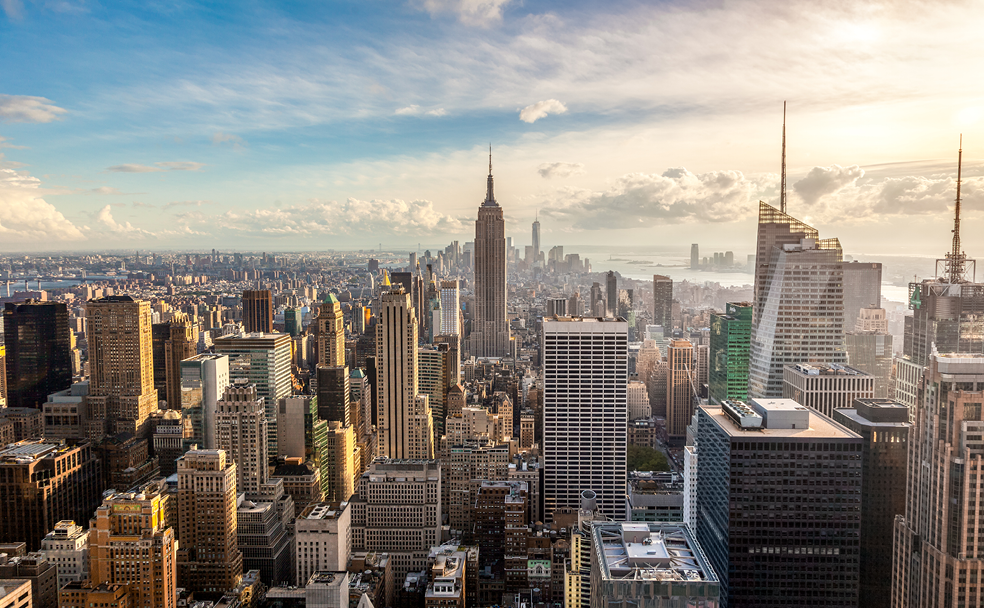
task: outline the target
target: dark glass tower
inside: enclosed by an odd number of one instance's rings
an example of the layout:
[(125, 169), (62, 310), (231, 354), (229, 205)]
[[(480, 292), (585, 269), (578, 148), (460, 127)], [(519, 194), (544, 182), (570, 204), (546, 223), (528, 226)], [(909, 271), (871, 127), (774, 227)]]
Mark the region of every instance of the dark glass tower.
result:
[(709, 358), (709, 396), (712, 403), (721, 403), (724, 399), (747, 401), (752, 313), (752, 304), (748, 302), (727, 304), (725, 314), (711, 314)]
[(7, 407), (40, 407), (46, 402), (49, 394), (69, 388), (72, 382), (71, 349), (67, 307), (64, 303), (29, 300), (22, 303), (6, 303), (4, 313), (6, 356)]

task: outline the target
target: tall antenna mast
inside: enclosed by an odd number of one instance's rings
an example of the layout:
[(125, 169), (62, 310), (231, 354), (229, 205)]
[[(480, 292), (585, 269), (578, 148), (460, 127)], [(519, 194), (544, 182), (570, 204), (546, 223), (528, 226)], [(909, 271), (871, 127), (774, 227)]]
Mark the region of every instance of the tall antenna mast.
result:
[[(974, 276), (976, 272), (976, 262), (968, 258), (966, 254), (961, 250), (960, 229), (961, 194), (962, 170), (962, 134), (961, 134), (958, 155), (957, 189), (955, 203), (955, 212), (953, 232), (952, 249), (946, 255), (944, 260), (937, 260), (937, 276), (944, 278), (951, 284), (961, 283), (967, 281), (968, 267), (972, 267)], [(941, 263), (944, 272), (940, 272)]]
[(784, 101), (783, 110), (782, 148), (781, 175), (780, 211), (784, 214), (786, 213), (786, 124), (786, 101)]

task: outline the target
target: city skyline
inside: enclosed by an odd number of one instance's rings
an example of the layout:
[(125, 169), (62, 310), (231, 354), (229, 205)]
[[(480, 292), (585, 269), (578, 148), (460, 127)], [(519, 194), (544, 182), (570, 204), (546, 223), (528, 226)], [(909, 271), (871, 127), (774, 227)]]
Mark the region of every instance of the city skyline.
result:
[[(700, 227), (702, 239), (736, 251), (749, 243), (757, 201), (778, 202), (782, 100), (787, 100), (789, 212), (823, 231), (839, 234), (847, 251), (934, 254), (949, 232), (958, 134), (965, 133), (964, 194), (966, 232), (979, 230), (984, 199), (982, 86), (958, 75), (970, 72), (952, 56), (976, 57), (982, 43), (971, 30), (982, 7), (967, 5), (825, 7), (746, 2), (726, 6), (550, 3), (425, 1), (379, 6), (375, 4), (294, 5), (289, 13), (260, 3), (247, 9), (186, 4), (122, 9), (77, 3), (34, 4), (8, 0), (0, 13), (0, 52), (11, 59), (0, 97), (0, 249), (5, 251), (191, 248), (203, 241), (220, 248), (284, 250), (394, 246), (468, 238), (486, 146), (492, 139), (508, 234), (527, 245), (530, 224), (539, 213), (545, 244), (652, 243), (654, 227), (661, 241), (685, 251), (691, 239), (676, 234)], [(893, 236), (917, 222), (922, 229), (903, 242)], [(81, 45), (75, 37), (83, 30), (94, 34)], [(768, 51), (754, 42), (772, 39)]]

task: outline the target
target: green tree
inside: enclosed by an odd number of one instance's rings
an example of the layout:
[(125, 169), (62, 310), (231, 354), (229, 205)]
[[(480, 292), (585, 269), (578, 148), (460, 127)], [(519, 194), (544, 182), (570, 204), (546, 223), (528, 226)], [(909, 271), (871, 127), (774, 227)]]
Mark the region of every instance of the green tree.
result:
[(649, 447), (633, 445), (629, 445), (627, 453), (627, 467), (628, 471), (670, 471), (668, 460), (663, 453)]

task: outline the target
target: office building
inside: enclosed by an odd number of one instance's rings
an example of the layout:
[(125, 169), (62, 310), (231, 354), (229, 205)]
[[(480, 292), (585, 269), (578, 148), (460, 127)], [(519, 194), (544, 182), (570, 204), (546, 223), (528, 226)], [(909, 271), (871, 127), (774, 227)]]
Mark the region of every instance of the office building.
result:
[(510, 355), (510, 335), (507, 312), (506, 254), (503, 211), (494, 198), (491, 153), (486, 198), (480, 207), (475, 225), (474, 258), (474, 309), (469, 353), (475, 357), (506, 357)]
[(938, 606), (980, 606), (984, 601), (984, 520), (977, 517), (984, 489), (978, 482), (984, 450), (984, 423), (980, 407), (984, 400), (984, 358), (981, 354), (935, 353), (929, 359), (908, 447), (907, 491), (904, 516), (895, 520), (891, 605), (895, 607)]
[(377, 458), (360, 478), (357, 491), (350, 501), (353, 551), (388, 552), (391, 558), (394, 580), (403, 580), (408, 572), (418, 572), (426, 568), (429, 548), (441, 542), (441, 464), (435, 460), (408, 460)]
[(280, 398), (290, 396), (292, 392), (291, 369), (291, 337), (286, 334), (272, 334), (268, 333), (221, 337), (215, 340), (215, 353), (227, 355), (229, 359), (230, 381), (244, 380), (256, 386), (257, 396), (263, 398), (266, 409), (269, 436), (267, 442), (271, 457), (277, 454), (277, 404)]
[(885, 310), (880, 308), (862, 308), (853, 331), (845, 333), (845, 346), (850, 366), (873, 376), (875, 385), (874, 394), (875, 398), (887, 398), (890, 389), (893, 357), (893, 337), (888, 331)]
[(876, 263), (852, 261), (843, 265), (843, 290), (844, 324), (845, 328), (852, 328), (859, 317), (861, 310), (867, 308), (881, 308), (882, 263)]
[(74, 581), (59, 589), (58, 608), (131, 608), (131, 600), (127, 585), (104, 583), (95, 585), (87, 581)]
[(306, 462), (298, 458), (288, 458), (278, 462), (271, 475), (271, 481), (280, 480), (283, 485), (284, 493), (290, 496), (294, 504), (295, 513), (301, 512), (310, 504), (322, 501), (324, 497), (322, 486), (320, 469), (316, 468), (313, 462)]
[(721, 605), (730, 608), (809, 605), (854, 607), (858, 605), (862, 446), (862, 437), (813, 410), (788, 399), (752, 400), (748, 403), (727, 401), (719, 406), (700, 406), (697, 411), (695, 444), (697, 449), (697, 538), (721, 583)]
[[(289, 497), (284, 497), (282, 483), (271, 486), (275, 493), (261, 496), (247, 496), (237, 504), (237, 544), (243, 556), (243, 569), (248, 572), (254, 570), (258, 571), (261, 580), (273, 586), (288, 584), (294, 580), (293, 553), (293, 537), (289, 532), (285, 523), (293, 520), (293, 503)], [(289, 507), (289, 513), (281, 511), (284, 506)]]
[(316, 398), (305, 395), (297, 395), (280, 399), (278, 407), (278, 457), (293, 458), (309, 463), (318, 471), (321, 494), (328, 490), (328, 480), (333, 462), (327, 456), (327, 448), (328, 422), (319, 418)]
[(461, 324), (460, 320), (461, 316), (460, 293), (458, 280), (442, 280), (440, 283), (440, 305), (441, 317), (440, 330), (436, 334), (451, 336), (461, 336)]
[(419, 394), (427, 396), (432, 415), (435, 437), (440, 439), (444, 432), (448, 391), (452, 385), (451, 381), (452, 367), (454, 363), (451, 359), (451, 353), (448, 345), (444, 344), (430, 346), (423, 346), (418, 349), (418, 388)]
[(666, 417), (666, 432), (669, 443), (676, 446), (683, 446), (686, 438), (686, 428), (692, 417), (698, 394), (695, 348), (689, 340), (673, 339), (667, 348)]
[(355, 476), (355, 467), (354, 454), (356, 446), (356, 440), (352, 425), (343, 426), (337, 421), (330, 421), (328, 425), (326, 436), (326, 445), (324, 459), (328, 464), (327, 471), (328, 475), (324, 488), (325, 500), (332, 502), (340, 502), (348, 500), (354, 492)]
[(89, 531), (83, 528), (71, 520), (63, 520), (58, 522), (52, 531), (47, 534), (41, 543), (41, 552), (51, 564), (57, 568), (57, 588), (60, 589), (70, 582), (88, 580), (89, 576)]
[(107, 493), (90, 522), (90, 579), (93, 586), (105, 583), (127, 585), (132, 606), (151, 608), (177, 608), (176, 561), (177, 544), (174, 531), (166, 522), (167, 501), (166, 484), (161, 480), (148, 483), (131, 491)]
[(653, 280), (653, 287), (654, 309), (653, 324), (663, 326), (665, 335), (670, 335), (674, 327), (673, 318), (673, 283), (670, 277), (662, 275), (654, 275)]
[(379, 455), (392, 458), (428, 458), (433, 456), (433, 422), (427, 397), (418, 393), (418, 330), (417, 319), (407, 294), (402, 288), (382, 294), (380, 298), (379, 321), (377, 325), (376, 355), (378, 396)]
[(218, 598), (227, 591), (239, 585), (243, 572), (243, 557), (237, 545), (237, 501), (236, 464), (228, 459), (226, 451), (219, 450), (190, 450), (177, 461), (178, 490), (177, 499), (179, 550), (177, 555), (179, 579), (183, 587), (199, 596)]
[(644, 383), (640, 381), (629, 381), (627, 385), (627, 398), (628, 420), (646, 419), (650, 418), (652, 414), (648, 394), (648, 389)]
[(690, 269), (694, 270), (699, 269), (700, 263), (699, 249), (699, 245), (695, 243), (691, 245), (690, 258)]
[(273, 310), (272, 295), (270, 290), (244, 290), (242, 296), (242, 318), (246, 333), (271, 333), (273, 329)]
[(184, 313), (176, 312), (168, 322), (152, 325), (152, 334), (154, 365), (154, 383), (160, 399), (166, 399), (168, 408), (177, 410), (181, 409), (181, 361), (196, 356), (199, 341), (200, 327), (195, 319)]
[(0, 559), (0, 580), (23, 579), (29, 580), (31, 585), (32, 605), (41, 608), (58, 608), (57, 568), (41, 553), (33, 552), (26, 555)]
[(544, 437), (543, 442), (544, 484), (543, 492), (547, 519), (551, 521), (555, 510), (562, 509), (577, 509), (583, 489), (597, 492), (599, 506), (606, 515), (616, 520), (625, 518), (627, 394), (627, 323), (622, 319), (562, 318), (544, 321), (542, 350), (544, 367), (543, 402)]
[(226, 459), (235, 464), (236, 486), (238, 492), (254, 495), (262, 494), (262, 488), (268, 482), (267, 447), (268, 426), (263, 398), (258, 396), (256, 386), (238, 383), (227, 388), (222, 398), (217, 402), (216, 421), (216, 449), (224, 451)]
[(176, 461), (193, 445), (203, 445), (194, 443), (192, 424), (190, 420), (183, 417), (181, 411), (168, 409), (155, 412), (151, 418), (152, 438), (151, 445), (154, 455), (158, 458), (159, 474), (166, 478), (176, 473), (177, 467)]
[(284, 314), (285, 332), (295, 338), (299, 336), (303, 329), (302, 325), (303, 321), (303, 309), (296, 307), (288, 307), (284, 309)]
[[(555, 316), (568, 316), (568, 300), (564, 298), (551, 298), (546, 301), (544, 316), (549, 318)], [(577, 311), (574, 315), (579, 315), (581, 311)]]
[(350, 373), (348, 366), (330, 366), (319, 364), (316, 368), (318, 416), (327, 421), (337, 421), (345, 425), (350, 425), (353, 421), (353, 414), (351, 407)]
[(824, 365), (797, 364), (784, 366), (783, 398), (792, 400), (809, 407), (829, 417), (833, 416), (833, 409), (853, 407), (855, 399), (874, 399), (874, 377), (849, 366), (836, 364)]
[(48, 395), (69, 388), (72, 382), (71, 352), (72, 348), (67, 309), (65, 303), (31, 300), (20, 303), (6, 302), (3, 314), (3, 333), (6, 356), (0, 356), (4, 363), (0, 368), (0, 389), (5, 383), (6, 391), (0, 390), (0, 400), (6, 395), (6, 407), (25, 407), (40, 408), (47, 400)]
[(541, 227), (537, 216), (532, 225), (532, 258), (527, 260), (527, 263), (534, 266), (541, 260)]
[(752, 313), (752, 303), (728, 303), (724, 314), (711, 313), (709, 355), (709, 399), (711, 403), (720, 403), (727, 400), (747, 401)]
[(34, 608), (33, 597), (31, 586), (31, 581), (24, 579), (0, 579), (0, 608)]
[(330, 367), (341, 367), (345, 365), (345, 350), (344, 346), (345, 338), (343, 314), (339, 300), (334, 294), (328, 294), (321, 303), (317, 320), (317, 330), (318, 364)]
[(191, 442), (205, 449), (214, 449), (216, 445), (215, 415), (218, 401), (224, 394), (230, 382), (229, 359), (228, 355), (202, 354), (181, 361), (181, 403), (182, 417), (191, 421), (192, 431)]
[(86, 303), (86, 327), (89, 350), (90, 380), (87, 404), (89, 411), (89, 439), (98, 440), (107, 434), (112, 435), (126, 432), (143, 438), (149, 434), (149, 415), (157, 409), (159, 396), (154, 386), (151, 319), (150, 303), (123, 296), (105, 296)]
[(834, 408), (833, 419), (862, 437), (862, 503), (860, 537), (860, 582), (858, 607), (887, 608), (891, 607), (893, 570), (892, 563), (895, 518), (905, 514), (906, 488), (910, 426), (907, 407), (895, 401), (884, 399), (857, 399), (853, 408)]
[(352, 550), (351, 511), (348, 503), (319, 502), (308, 506), (298, 517), (295, 522), (295, 557), (296, 581), (300, 584), (310, 578), (317, 571), (339, 571), (347, 569)]
[(41, 440), (26, 440), (9, 445), (0, 450), (0, 509), (3, 515), (0, 519), (0, 543), (25, 542), (27, 551), (39, 550), (43, 538), (62, 520), (86, 521), (99, 503), (102, 489), (99, 462), (89, 444), (67, 445), (48, 443)]
[(606, 303), (607, 305), (606, 316), (613, 317), (619, 315), (618, 306), (619, 301), (617, 283), (617, 278), (614, 271), (608, 271), (606, 278)]
[(778, 397), (782, 394), (783, 367), (790, 364), (805, 363), (845, 364), (843, 298), (843, 267), (841, 247), (837, 239), (819, 239), (816, 230), (764, 203), (760, 203), (757, 266), (751, 342), (749, 396), (753, 398)]
[(591, 608), (620, 608), (624, 606), (645, 606), (653, 608), (668, 608), (680, 606), (699, 608), (716, 608), (721, 605), (721, 588), (717, 575), (688, 527), (680, 524), (662, 523), (598, 522), (591, 529), (595, 550), (591, 552)]

